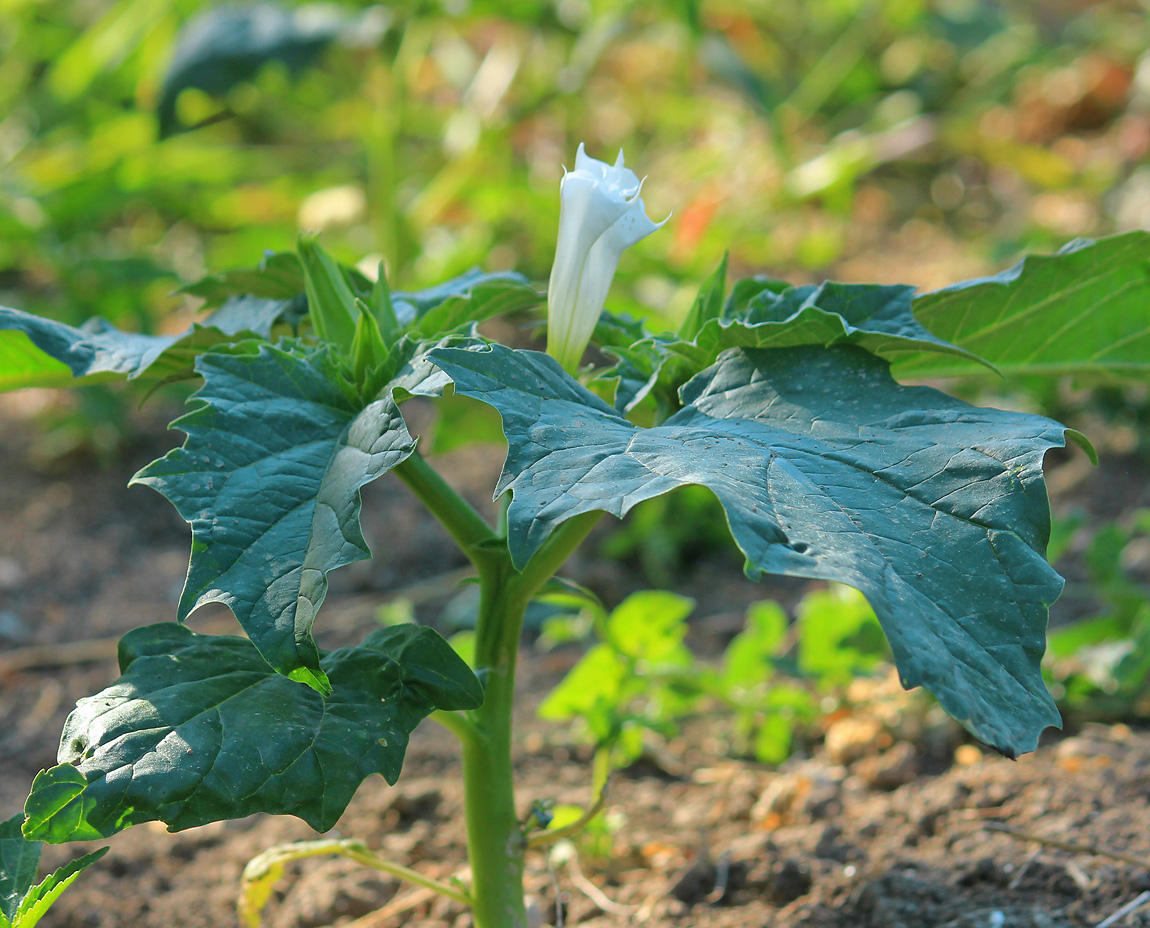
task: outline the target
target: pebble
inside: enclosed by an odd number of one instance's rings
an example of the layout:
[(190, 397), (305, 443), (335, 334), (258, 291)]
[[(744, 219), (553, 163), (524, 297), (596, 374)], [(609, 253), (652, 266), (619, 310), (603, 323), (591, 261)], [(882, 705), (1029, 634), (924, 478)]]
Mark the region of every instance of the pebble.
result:
[(873, 717), (855, 717), (851, 716), (837, 720), (828, 728), (825, 738), (825, 750), (828, 757), (833, 763), (846, 766), (877, 751), (879, 738), (883, 733), (883, 724)]

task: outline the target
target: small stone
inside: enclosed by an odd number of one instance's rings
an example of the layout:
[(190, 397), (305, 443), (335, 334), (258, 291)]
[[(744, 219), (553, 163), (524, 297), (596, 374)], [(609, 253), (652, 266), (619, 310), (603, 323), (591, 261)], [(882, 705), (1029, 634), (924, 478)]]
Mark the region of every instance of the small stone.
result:
[(880, 721), (871, 717), (846, 717), (836, 721), (827, 730), (825, 740), (825, 752), (833, 763), (845, 766), (877, 751), (879, 738), (883, 733), (883, 727)]

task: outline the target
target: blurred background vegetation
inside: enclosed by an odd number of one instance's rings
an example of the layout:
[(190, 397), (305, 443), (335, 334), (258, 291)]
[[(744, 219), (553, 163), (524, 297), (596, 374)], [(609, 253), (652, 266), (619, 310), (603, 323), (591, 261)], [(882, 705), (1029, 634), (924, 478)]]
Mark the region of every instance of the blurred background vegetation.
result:
[(1050, 250), (1075, 236), (1103, 234), (1150, 224), (1150, 19), (1145, 2), (1070, 0), (1036, 3), (983, 0), (679, 0), (675, 3), (548, 0), (357, 5), (217, 5), (194, 0), (0, 0), (0, 302), (75, 322), (97, 313), (126, 328), (179, 330), (196, 304), (172, 292), (207, 271), (257, 263), (266, 250), (289, 249), (300, 227), (324, 229), (326, 245), (346, 261), (382, 256), (397, 287), (428, 285), (477, 264), (489, 269), (516, 268), (538, 282), (548, 276), (558, 217), (557, 181), (581, 140), (595, 156), (610, 160), (619, 148), (649, 182), (643, 193), (652, 216), (675, 215), (670, 227), (629, 253), (614, 289), (614, 308), (681, 317), (701, 280), (729, 247), (735, 273), (766, 270), (795, 279), (838, 278), (935, 286), (1004, 266), (1026, 249)]
[[(373, 269), (383, 259), (394, 287), (428, 286), (472, 267), (519, 270), (542, 287), (549, 273), (558, 222), (558, 179), (581, 141), (594, 156), (611, 161), (619, 147), (642, 176), (649, 215), (672, 223), (628, 252), (616, 279), (609, 308), (679, 323), (702, 280), (729, 249), (733, 276), (764, 271), (799, 283), (827, 278), (933, 287), (1002, 269), (1027, 251), (1052, 251), (1071, 239), (1150, 227), (1150, 4), (1144, 0), (675, 0), (453, 0), (389, 5), (260, 3), (238, 6), (181, 0), (0, 0), (0, 303), (76, 324), (97, 314), (126, 329), (172, 333), (185, 329), (200, 303), (177, 288), (208, 273), (258, 263), (266, 252), (291, 249), (300, 229), (318, 229), (337, 258)], [(1052, 681), (1064, 699), (1094, 706), (1100, 694), (1119, 699), (1113, 715), (1150, 712), (1145, 696), (1150, 648), (1150, 425), (1150, 398), (1145, 383), (1100, 389), (1068, 382), (1027, 395), (996, 382), (978, 397), (1058, 415), (1089, 434), (1103, 453), (1104, 475), (1075, 460), (1052, 479), (1057, 515), (1053, 556), (1071, 580), (1060, 621), (1085, 620), (1055, 641)], [(687, 495), (637, 515), (606, 547), (662, 586), (694, 539), (713, 537), (714, 508)], [(78, 390), (62, 422), (78, 441), (114, 450), (118, 406), (103, 389)]]

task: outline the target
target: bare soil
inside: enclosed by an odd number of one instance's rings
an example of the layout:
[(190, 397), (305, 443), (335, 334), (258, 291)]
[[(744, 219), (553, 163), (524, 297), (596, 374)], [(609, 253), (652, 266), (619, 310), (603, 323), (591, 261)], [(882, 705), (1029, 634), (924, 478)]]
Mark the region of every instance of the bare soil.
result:
[[(1014, 762), (986, 754), (921, 699), (879, 680), (860, 710), (826, 720), (824, 736), (778, 770), (724, 755), (723, 719), (698, 719), (682, 735), (612, 780), (605, 823), (565, 861), (532, 853), (527, 880), (537, 924), (557, 924), (557, 896), (569, 926), (775, 926), (779, 928), (1047, 928), (1098, 926), (1150, 887), (1150, 734), (1121, 725), (1093, 725), (1050, 738), (1038, 752)], [(52, 397), (33, 393), (0, 399), (0, 819), (18, 811), (35, 772), (53, 764), (58, 733), (73, 703), (115, 679), (114, 638), (134, 626), (172, 619), (186, 567), (188, 530), (168, 503), (147, 488), (126, 488), (126, 476), (180, 440), (162, 427), (172, 409), (155, 406), (133, 415), (132, 437), (106, 470), (81, 455), (60, 459), (45, 455), (34, 423), (38, 405)], [(271, 844), (317, 837), (299, 820), (258, 816), (168, 835), (161, 826), (138, 826), (108, 841), (113, 850), (66, 894), (42, 924), (48, 928), (222, 928), (239, 924), (234, 905), (244, 863)], [(365, 492), (365, 530), (380, 557), (337, 573), (319, 637), (326, 648), (356, 641), (372, 628), (374, 606), (399, 592), (415, 602), (419, 619), (434, 623), (454, 595), (464, 561), (397, 482), (384, 478)], [(383, 855), (442, 879), (466, 874), (457, 760), (451, 735), (428, 723), (412, 739), (403, 777), (394, 789), (377, 777), (365, 783), (335, 831), (364, 840)], [(294, 864), (264, 913), (270, 928), (469, 926), (461, 908), (334, 857)], [(532, 709), (578, 656), (568, 651), (543, 655), (525, 648), (518, 770), (524, 811), (535, 798), (587, 804), (590, 755), (563, 730), (536, 721)], [(683, 585), (700, 602), (693, 640), (703, 654), (720, 650), (748, 602), (771, 595), (789, 603), (802, 588), (799, 584), (754, 585), (742, 578), (737, 557), (719, 552), (694, 564)], [(1106, 512), (1149, 503), (1144, 459), (1113, 454), (1089, 476), (1070, 455), (1057, 459), (1051, 485), (1064, 494), (1094, 486), (1091, 509)], [(498, 450), (472, 450), (444, 460), (446, 473), (483, 506), (499, 465)], [(640, 582), (626, 566), (581, 557), (568, 572), (615, 602)], [(1063, 850), (993, 829), (996, 824), (1135, 858)], [(226, 611), (206, 611), (191, 620), (196, 630), (239, 631)], [(55, 865), (97, 845), (46, 848), (44, 865)], [(1106, 925), (1150, 927), (1150, 906)]]

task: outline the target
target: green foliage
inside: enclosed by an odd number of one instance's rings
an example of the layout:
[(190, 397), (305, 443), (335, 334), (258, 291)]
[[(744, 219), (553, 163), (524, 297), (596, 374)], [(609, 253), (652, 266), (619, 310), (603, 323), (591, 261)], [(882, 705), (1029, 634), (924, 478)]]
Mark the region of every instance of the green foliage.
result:
[(798, 611), (801, 639), (798, 656), (798, 668), (803, 675), (819, 680), (822, 685), (843, 686), (856, 676), (872, 671), (888, 654), (880, 626), (873, 610), (864, 598), (848, 588), (839, 586), (825, 591), (812, 592), (804, 597)]
[[(977, 372), (975, 352), (1010, 375), (1145, 373), (1145, 233), (1109, 239), (916, 298), (910, 286), (741, 280), (725, 295), (726, 266), (820, 271), (854, 247), (881, 258), (892, 239), (914, 240), (930, 218), (941, 243), (969, 234), (1004, 257), (1029, 240), (1136, 227), (1140, 153), (1072, 122), (1086, 112), (1115, 127), (1142, 105), (1133, 76), (1143, 26), (1097, 6), (1047, 15), (1021, 9), (979, 16), (900, 0), (769, 4), (749, 11), (682, 5), (475, 4), (459, 16), (396, 7), (383, 20), (303, 6), (205, 9), (197, 0), (132, 0), (69, 8), (20, 2), (2, 25), (0, 271), (33, 314), (0, 309), (0, 388), (203, 376), (182, 447), (141, 471), (193, 525), (193, 552), (179, 618), (206, 601), (227, 602), (252, 639), (205, 639), (172, 626), (128, 635), (121, 681), (73, 714), (57, 766), (37, 780), (26, 829), (62, 841), (156, 818), (175, 828), (259, 809), (293, 812), (327, 828), (367, 773), (396, 774), (408, 731), (433, 708), (482, 707), (444, 721), (465, 743), (476, 923), (484, 928), (524, 921), (517, 834), (509, 749), (515, 643), (525, 607), (603, 511), (618, 515), (681, 486), (718, 498), (748, 570), (844, 580), (870, 597), (907, 685), (926, 684), (970, 730), (1007, 753), (1029, 749), (1056, 714), (1038, 673), (1047, 611), (1061, 584), (1043, 560), (1049, 528), (1041, 456), (1073, 434), (1042, 418), (976, 408), (889, 377)], [(653, 211), (673, 208), (682, 219), (626, 268), (597, 342), (615, 363), (588, 378), (614, 384), (614, 409), (538, 355), (487, 345), (474, 326), (540, 302), (525, 277), (464, 268), (517, 266), (539, 281), (552, 260), (558, 161), (583, 138), (594, 151), (640, 143), (678, 185)], [(442, 641), (390, 628), (356, 649), (321, 655), (311, 635), (331, 570), (368, 554), (358, 521), (361, 486), (394, 468), (440, 519), (481, 574), (475, 637), (459, 643), (480, 670), (487, 694)], [(869, 667), (882, 647), (867, 609), (828, 597), (805, 602), (795, 633), (770, 606), (757, 608), (720, 669), (701, 676), (708, 698), (735, 708), (738, 738), (762, 759), (779, 759), (817, 691)], [(664, 595), (630, 600), (609, 616), (592, 604), (583, 613), (608, 633), (557, 711), (579, 714), (624, 756), (702, 699), (684, 643), (685, 601)], [(452, 389), (500, 415), (510, 454), (497, 492), (513, 491), (505, 523), (492, 529), (421, 462), (398, 407), (411, 394), (438, 396)], [(1142, 640), (1138, 597), (1098, 572), (1119, 542), (1104, 534), (1093, 565), (1110, 598), (1106, 631)], [(172, 280), (257, 260), (184, 289), (215, 313), (169, 325)], [(492, 434), (494, 416), (470, 417), (465, 398), (444, 409), (452, 441)], [(1088, 80), (1100, 60), (1081, 37), (1109, 35), (1106, 94)], [(1088, 88), (1074, 105), (1026, 98), (1045, 84)], [(306, 776), (264, 761), (300, 753), (317, 760)], [(324, 230), (330, 255), (307, 236), (290, 255), (301, 228)], [(345, 261), (369, 250), (377, 281)], [(411, 685), (385, 704), (379, 688), (399, 680)], [(361, 47), (320, 58), (321, 48), (360, 39)], [(689, 284), (724, 260), (694, 297)], [(200, 767), (218, 754), (234, 768)]]
[[(987, 359), (1008, 376), (1018, 377), (1072, 374), (1094, 379), (1130, 378), (1141, 382), (1150, 372), (1150, 320), (1145, 309), (1150, 299), (1150, 232), (1136, 231), (1095, 242), (1075, 240), (1054, 255), (1031, 255), (998, 275), (959, 283), (915, 298), (915, 316), (935, 333)], [(975, 365), (960, 359), (918, 355), (895, 366), (897, 376), (956, 376), (982, 373)]]
[(307, 65), (348, 26), (347, 16), (336, 8), (317, 4), (305, 5), (289, 10), (267, 1), (250, 7), (208, 9), (186, 24), (178, 37), (171, 63), (165, 76), (157, 109), (161, 137), (178, 130), (177, 101), (183, 91), (194, 88), (219, 97), (255, 77), (265, 64), (274, 61), (283, 63), (290, 72), (297, 72)]
[(598, 775), (633, 762), (643, 754), (647, 732), (665, 738), (675, 735), (685, 719), (709, 714), (720, 719), (733, 752), (776, 765), (789, 757), (795, 738), (804, 734), (818, 716), (821, 695), (841, 689), (851, 679), (874, 669), (890, 655), (873, 610), (856, 590), (836, 585), (804, 595), (793, 626), (778, 603), (764, 599), (747, 610), (745, 629), (732, 639), (717, 666), (694, 656), (684, 645), (691, 602), (670, 594), (651, 591), (633, 594), (609, 615), (596, 615), (595, 642), (538, 709), (542, 719), (575, 721), (596, 747)]
[(58, 869), (38, 884), (35, 883), (43, 842), (26, 839), (20, 831), (25, 820), (22, 812), (0, 823), (0, 928), (34, 928), (63, 891), (71, 885), (83, 870), (102, 857), (109, 849), (103, 848), (85, 855)]
[(143, 627), (127, 634), (120, 644), (121, 678), (100, 694), (81, 701), (65, 724), (57, 766), (38, 775), (27, 803), (25, 835), (54, 842), (105, 837), (131, 825), (158, 819), (174, 830), (260, 812), (298, 815), (320, 832), (332, 828), (362, 780), (376, 772), (393, 784), (399, 775), (410, 732), (434, 709), (472, 709), (483, 700), (476, 676), (433, 630), (406, 625), (377, 630), (357, 648), (344, 648), (323, 656), (321, 666), (331, 688), (324, 696), (275, 673), (249, 641), (239, 637), (199, 635), (171, 623)]
[(1121, 520), (1102, 525), (1091, 537), (1084, 554), (1095, 612), (1050, 632), (1047, 674), (1063, 707), (1075, 715), (1119, 720), (1145, 717), (1150, 711), (1146, 698), (1146, 685), (1150, 677), (1150, 587), (1134, 578), (1126, 564), (1126, 550), (1150, 543), (1150, 510), (1135, 510)]
[(650, 392), (662, 408), (674, 408), (677, 391), (691, 377), (713, 364), (724, 351), (733, 348), (778, 348), (805, 345), (833, 346), (853, 343), (883, 357), (894, 358), (906, 352), (954, 354), (978, 363), (980, 358), (933, 335), (919, 324), (912, 310), (913, 287), (826, 283), (816, 286), (792, 286), (784, 281), (753, 277), (737, 281), (724, 302), (724, 262), (704, 285), (680, 336), (651, 335), (641, 326), (627, 333), (631, 338), (622, 346), (614, 330), (602, 325), (597, 332), (606, 353), (619, 359), (618, 364), (599, 375), (602, 380), (619, 380), (614, 404), (623, 412), (631, 410)]
[(603, 754), (600, 769), (623, 766), (637, 759), (642, 750), (642, 730), (647, 728), (669, 733), (675, 720), (699, 700), (696, 689), (682, 685), (695, 661), (683, 642), (686, 631), (685, 621), (694, 603), (672, 593), (649, 591), (631, 595), (597, 625), (602, 642), (593, 646), (539, 707), (540, 718), (555, 720), (580, 719)]
[[(1057, 597), (1062, 583), (1043, 558), (1050, 525), (1040, 463), (1045, 449), (1064, 444), (1064, 427), (1038, 417), (972, 407), (927, 388), (902, 388), (890, 380), (884, 363), (853, 347), (730, 352), (682, 390), (683, 409), (658, 427), (640, 430), (571, 379), (548, 357), (494, 345), (482, 350), (436, 349), (431, 356), (455, 382), (456, 391), (492, 403), (501, 414), (510, 449), (496, 493), (514, 492), (508, 511), (508, 544), (515, 563), (523, 564), (558, 524), (580, 513), (600, 509), (620, 517), (637, 503), (688, 483), (708, 486), (719, 499), (752, 578), (766, 572), (839, 580), (864, 591), (882, 622), (906, 686), (924, 685), (980, 738), (1008, 754), (1032, 749), (1041, 730), (1059, 720), (1039, 673), (1049, 603)], [(981, 579), (976, 588), (967, 581), (973, 570)]]
[(117, 330), (103, 319), (93, 318), (79, 328), (0, 306), (0, 391), (35, 386), (69, 386), (143, 377), (160, 382), (191, 377), (193, 360), (207, 350), (225, 350), (230, 345), (242, 346), (245, 341), (269, 339), (275, 324), (288, 309), (288, 302), (245, 295), (231, 297), (205, 319), (176, 336), (144, 335)]

